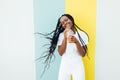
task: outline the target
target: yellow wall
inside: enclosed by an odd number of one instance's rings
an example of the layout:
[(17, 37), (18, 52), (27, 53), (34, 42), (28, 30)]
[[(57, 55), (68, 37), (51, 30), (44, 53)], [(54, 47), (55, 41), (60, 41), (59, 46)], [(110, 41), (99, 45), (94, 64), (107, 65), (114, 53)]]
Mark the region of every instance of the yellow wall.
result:
[[(96, 33), (96, 0), (66, 0), (65, 9), (66, 7), (65, 12), (65, 13), (69, 13), (70, 14), (74, 17), (75, 21), (76, 24), (82, 29), (88, 33), (89, 37), (88, 52), (90, 58), (90, 60), (87, 56), (83, 58), (85, 69), (86, 80), (94, 80), (94, 73), (95, 57), (95, 49)], [(72, 80), (72, 76), (71, 79)]]

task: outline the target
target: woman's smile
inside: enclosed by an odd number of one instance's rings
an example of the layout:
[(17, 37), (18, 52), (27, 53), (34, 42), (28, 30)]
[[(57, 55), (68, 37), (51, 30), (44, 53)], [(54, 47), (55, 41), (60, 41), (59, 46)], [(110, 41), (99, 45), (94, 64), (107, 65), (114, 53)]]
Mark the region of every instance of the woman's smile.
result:
[(71, 20), (67, 17), (66, 16), (62, 16), (60, 20), (60, 24), (61, 23), (63, 28), (69, 27), (72, 28), (73, 24)]

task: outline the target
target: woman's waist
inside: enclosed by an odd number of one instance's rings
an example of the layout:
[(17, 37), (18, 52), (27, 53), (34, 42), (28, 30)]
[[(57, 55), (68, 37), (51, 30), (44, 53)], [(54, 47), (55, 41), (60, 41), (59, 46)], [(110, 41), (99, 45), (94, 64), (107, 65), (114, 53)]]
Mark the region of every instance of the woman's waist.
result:
[(73, 50), (71, 50), (67, 51), (69, 50), (65, 51), (63, 55), (66, 56), (71, 56), (75, 57), (73, 56), (77, 57), (75, 56), (80, 56), (79, 52), (76, 50), (71, 51)]
[(67, 64), (73, 64), (71, 65), (75, 64), (73, 65), (78, 64), (82, 64), (83, 63), (82, 58), (81, 56), (69, 56), (63, 55), (61, 61), (64, 65)]
[(62, 56), (63, 59), (81, 59), (83, 58), (79, 55), (81, 54), (75, 53), (64, 53)]

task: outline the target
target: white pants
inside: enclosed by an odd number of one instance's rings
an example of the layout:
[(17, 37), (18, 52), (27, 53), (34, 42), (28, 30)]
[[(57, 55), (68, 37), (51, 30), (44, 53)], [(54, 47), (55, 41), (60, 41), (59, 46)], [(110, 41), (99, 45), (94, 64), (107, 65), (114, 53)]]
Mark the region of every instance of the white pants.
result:
[(82, 58), (78, 57), (78, 56), (73, 58), (73, 56), (70, 57), (62, 56), (61, 65), (60, 64), (59, 75), (58, 80), (70, 80), (70, 77), (72, 74), (73, 80), (85, 80), (84, 68), (82, 60)]
[(70, 77), (72, 74), (73, 80), (85, 80), (84, 67), (83, 65), (82, 58), (78, 52), (78, 51), (75, 44), (73, 43), (67, 43), (66, 51), (65, 52), (62, 56), (62, 58), (59, 71), (59, 75), (58, 80), (70, 80)]

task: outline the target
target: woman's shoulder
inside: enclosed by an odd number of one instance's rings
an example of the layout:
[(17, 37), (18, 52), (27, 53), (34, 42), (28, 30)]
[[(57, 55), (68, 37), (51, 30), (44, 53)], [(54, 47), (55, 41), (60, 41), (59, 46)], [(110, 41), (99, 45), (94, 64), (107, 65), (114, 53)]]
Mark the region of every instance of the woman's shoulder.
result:
[(63, 36), (64, 33), (62, 31), (59, 35), (59, 36)]
[(87, 35), (84, 31), (78, 30), (77, 30), (80, 35)]
[(88, 44), (88, 36), (86, 32), (79, 30), (78, 31), (78, 32), (85, 43), (86, 44)]
[(59, 38), (63, 38), (64, 34), (62, 31), (59, 35)]
[(82, 38), (88, 38), (88, 36), (86, 32), (79, 30), (78, 31), (78, 32)]

